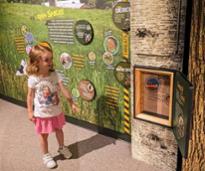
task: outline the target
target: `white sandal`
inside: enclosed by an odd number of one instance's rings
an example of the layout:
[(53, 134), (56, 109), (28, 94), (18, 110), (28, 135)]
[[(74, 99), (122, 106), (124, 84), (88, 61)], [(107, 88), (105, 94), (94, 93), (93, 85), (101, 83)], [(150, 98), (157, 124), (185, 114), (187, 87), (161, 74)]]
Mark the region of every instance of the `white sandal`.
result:
[(44, 154), (43, 158), (43, 162), (46, 166), (46, 167), (50, 169), (54, 168), (57, 164), (56, 163), (53, 159), (50, 153), (46, 153), (48, 154)]
[(72, 157), (72, 154), (69, 149), (65, 146), (64, 146), (60, 148), (59, 147), (58, 152), (62, 155), (63, 155), (64, 158), (69, 159)]

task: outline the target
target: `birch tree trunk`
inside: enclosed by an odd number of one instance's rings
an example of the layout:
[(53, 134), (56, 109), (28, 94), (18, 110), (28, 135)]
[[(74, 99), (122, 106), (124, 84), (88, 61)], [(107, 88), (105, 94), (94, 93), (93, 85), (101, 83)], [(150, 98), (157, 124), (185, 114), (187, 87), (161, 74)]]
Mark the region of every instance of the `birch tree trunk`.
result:
[(189, 64), (189, 79), (192, 83), (194, 87), (193, 102), (193, 125), (191, 135), (192, 133), (189, 143), (189, 149), (188, 156), (187, 160), (183, 160), (183, 171), (205, 171), (205, 0), (193, 0), (191, 26), (190, 49), (189, 57), (190, 55)]

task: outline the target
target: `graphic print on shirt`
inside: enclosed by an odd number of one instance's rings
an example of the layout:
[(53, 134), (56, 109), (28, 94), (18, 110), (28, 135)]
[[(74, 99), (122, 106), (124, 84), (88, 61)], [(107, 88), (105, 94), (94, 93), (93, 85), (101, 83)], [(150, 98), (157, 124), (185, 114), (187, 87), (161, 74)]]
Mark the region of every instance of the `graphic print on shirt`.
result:
[(40, 81), (37, 86), (37, 95), (39, 104), (43, 107), (47, 107), (55, 105), (58, 105), (59, 101), (59, 99), (56, 91), (55, 86), (52, 82), (48, 80), (43, 80), (45, 81)]

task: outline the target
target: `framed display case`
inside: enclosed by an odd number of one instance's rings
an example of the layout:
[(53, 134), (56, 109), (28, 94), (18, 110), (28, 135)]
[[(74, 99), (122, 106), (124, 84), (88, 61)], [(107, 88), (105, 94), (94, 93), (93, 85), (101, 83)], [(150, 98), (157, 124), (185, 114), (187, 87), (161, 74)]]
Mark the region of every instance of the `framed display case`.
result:
[(172, 127), (172, 113), (173, 91), (173, 85), (174, 73), (170, 71), (165, 71), (147, 68), (143, 68), (135, 67), (134, 72), (134, 86), (135, 94), (134, 92), (135, 105), (134, 103), (135, 109), (135, 117), (141, 119), (159, 124), (168, 126)]
[(191, 130), (192, 110), (192, 95), (193, 87), (191, 84), (181, 72), (174, 70), (164, 69), (149, 67), (138, 66), (134, 66), (134, 87), (134, 116), (135, 118), (170, 127), (172, 128), (175, 137), (182, 155), (186, 159), (188, 152), (189, 139)]

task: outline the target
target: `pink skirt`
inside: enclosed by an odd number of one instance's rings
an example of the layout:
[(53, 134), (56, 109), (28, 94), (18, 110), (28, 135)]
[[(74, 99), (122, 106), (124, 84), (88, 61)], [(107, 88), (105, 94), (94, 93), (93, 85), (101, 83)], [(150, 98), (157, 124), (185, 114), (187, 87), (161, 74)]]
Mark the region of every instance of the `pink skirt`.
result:
[(35, 120), (35, 130), (37, 134), (48, 134), (52, 132), (55, 132), (56, 129), (62, 129), (64, 124), (65, 124), (65, 117), (63, 113), (62, 113), (58, 115), (53, 117), (45, 118), (36, 117)]

